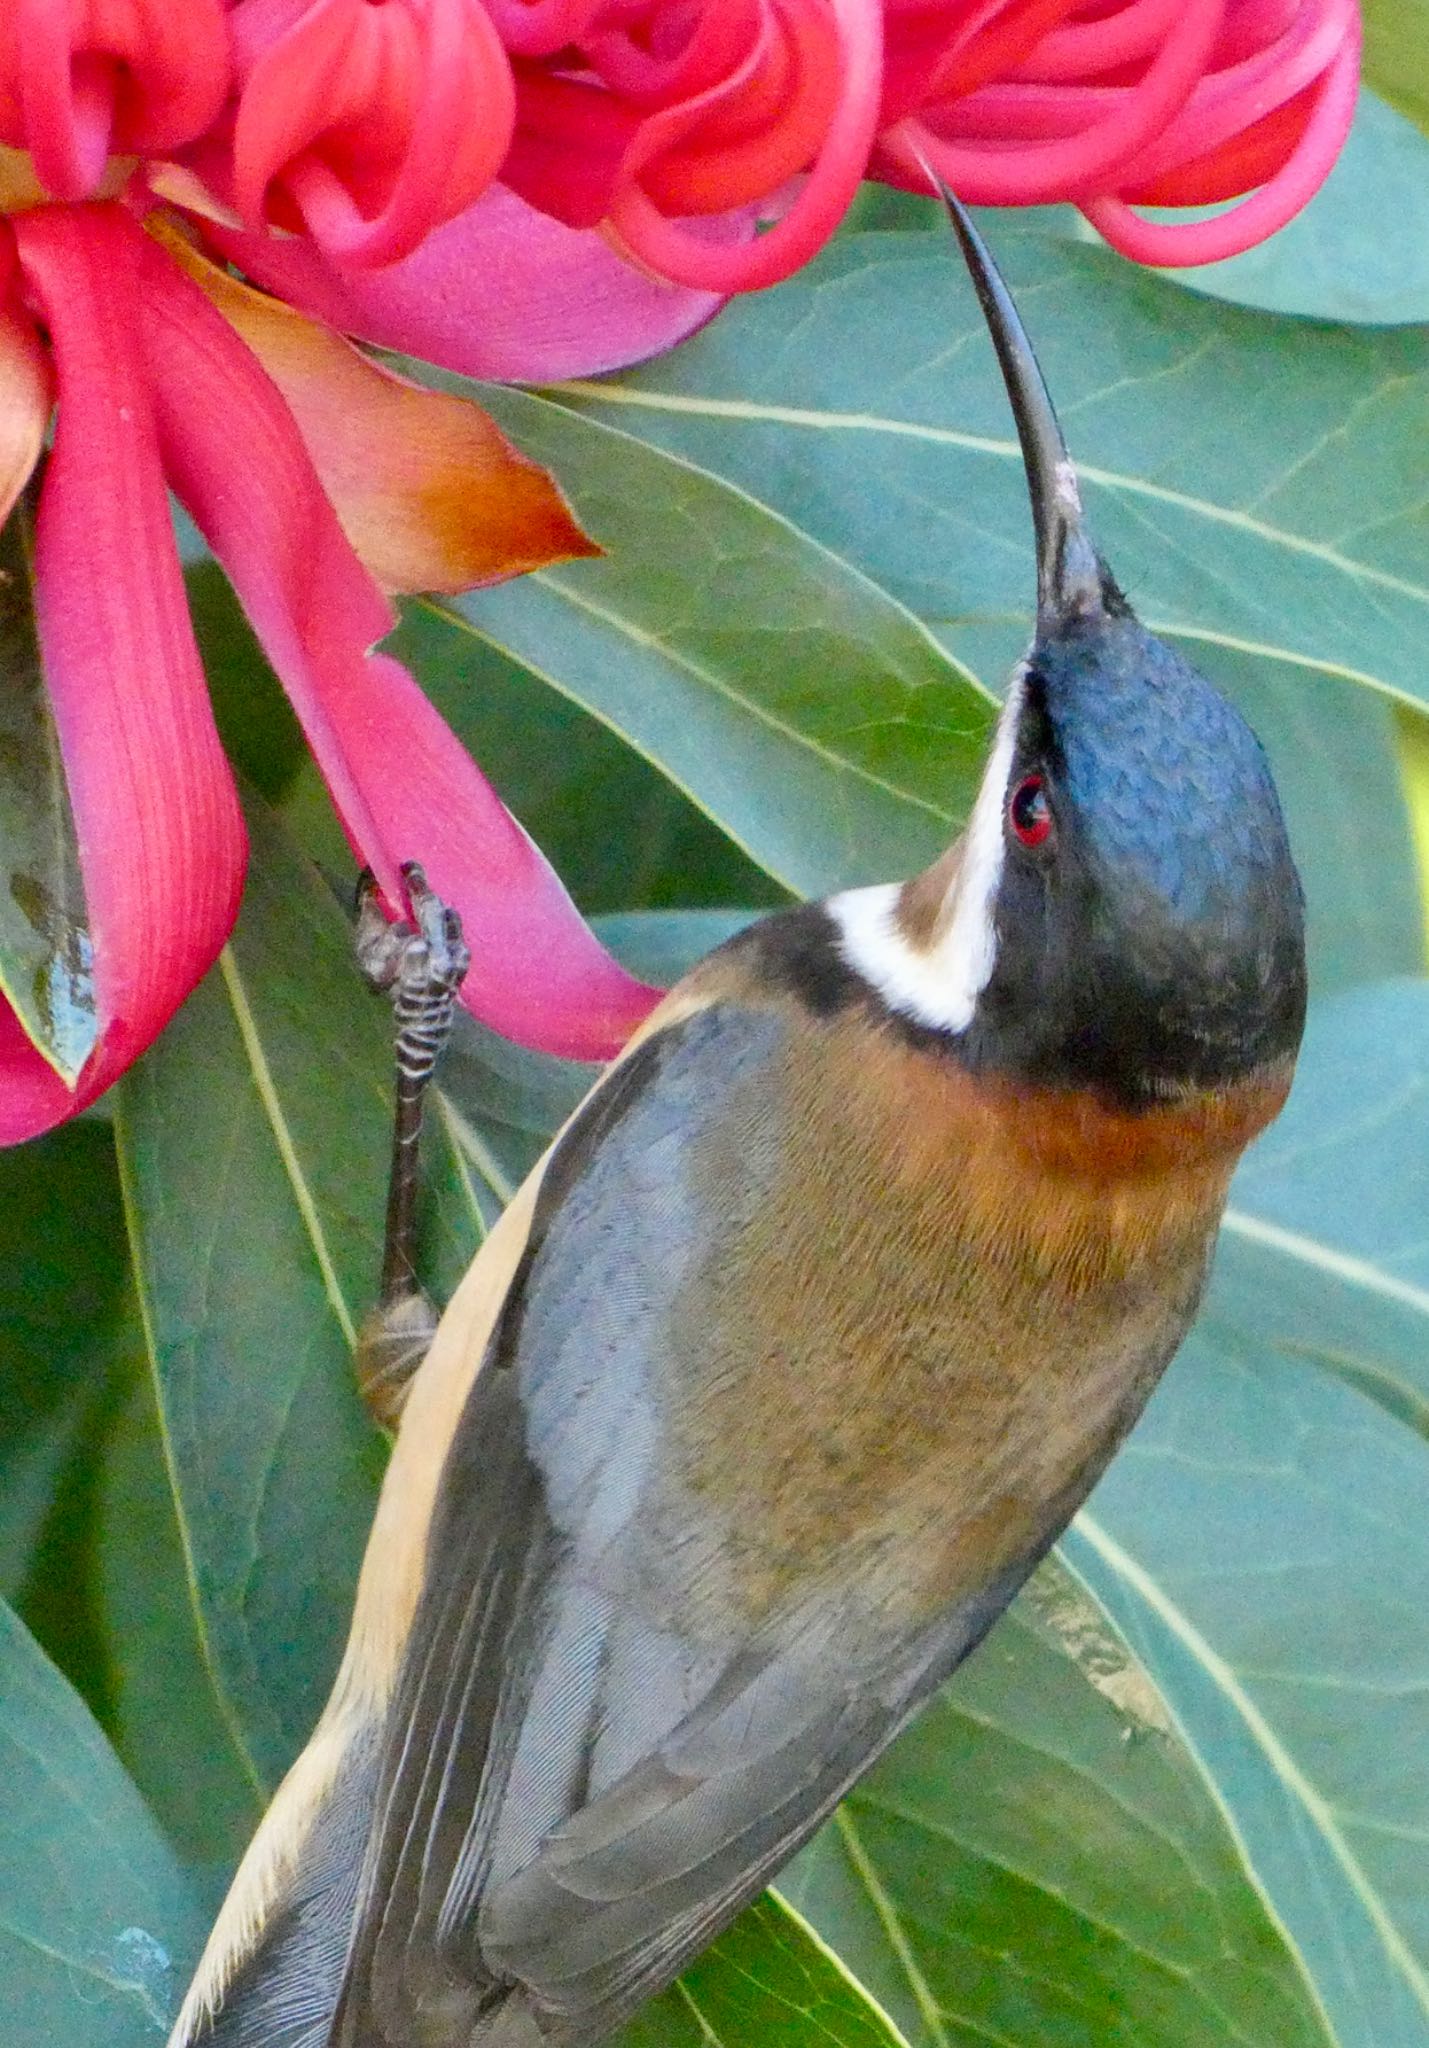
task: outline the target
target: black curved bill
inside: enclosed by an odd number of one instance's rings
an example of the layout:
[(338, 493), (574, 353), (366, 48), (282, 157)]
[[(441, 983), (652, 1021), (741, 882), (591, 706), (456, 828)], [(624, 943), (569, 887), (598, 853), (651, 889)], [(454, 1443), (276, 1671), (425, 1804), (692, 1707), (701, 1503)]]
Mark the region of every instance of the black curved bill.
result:
[(1011, 295), (987, 247), (965, 208), (937, 174), (930, 171), (963, 251), (998, 356), (1020, 440), (1031, 503), (1037, 547), (1039, 621), (1050, 623), (1105, 609), (1103, 564), (1085, 528), (1077, 478), (1037, 358)]

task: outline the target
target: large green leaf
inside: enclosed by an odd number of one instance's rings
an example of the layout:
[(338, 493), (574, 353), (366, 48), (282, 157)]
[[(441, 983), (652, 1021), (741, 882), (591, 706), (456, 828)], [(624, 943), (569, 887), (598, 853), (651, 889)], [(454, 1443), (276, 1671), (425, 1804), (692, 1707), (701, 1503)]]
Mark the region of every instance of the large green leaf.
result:
[(193, 1599), (152, 1374), (140, 1343), (122, 1398), (86, 1444), (90, 1513), (72, 1557), (52, 1561), (64, 1569), (52, 1591), (62, 1602), (80, 1574), (104, 1684), (100, 1702), (87, 1692), (123, 1765), (188, 1868), (203, 1875), (205, 1901), (216, 1906), (222, 1883), (256, 1827), (266, 1803), (267, 1775), (256, 1779), (234, 1739), (231, 1701)]
[(162, 2041), (201, 1939), (201, 1919), (183, 1874), (86, 1707), (7, 1608), (0, 1606), (0, 2032), (10, 2048), (135, 2048)]
[(1089, 1600), (1054, 1562), (1047, 1564), (985, 1645), (853, 1795), (789, 1874), (785, 1887), (897, 2019), (915, 2048), (976, 2048), (989, 2042), (1092, 2048), (1123, 2041), (1141, 2048), (1307, 2048), (1331, 2041), (1293, 1956), (1244, 1866), (1233, 1832), (1200, 1771), (1172, 1729), (1162, 1701)]
[(525, 451), (554, 470), (583, 527), (609, 551), (603, 560), (567, 565), (456, 600), (449, 611), (555, 687), (584, 704), (652, 759), (770, 874), (800, 892), (909, 871), (933, 857), (967, 807), (989, 722), (990, 703), (909, 614), (837, 557), (719, 476), (648, 447), (625, 433), (523, 393), (485, 389), (481, 399)]
[(261, 1804), (236, 1765), (199, 1652), (134, 1295), (111, 1129), (87, 1119), (61, 1128), (39, 1142), (0, 1153), (0, 1584), (49, 1655), (85, 1696), (126, 1767), (186, 1858), (232, 1855), (251, 1831)]
[[(1427, 688), (1418, 655), (1429, 614), (1424, 542), (1429, 471), (1429, 335), (1419, 331), (1308, 327), (1198, 299), (1100, 249), (1021, 234), (1002, 243), (1008, 280), (1025, 311), (1074, 447), (1098, 539), (1150, 623), (1204, 642), (1260, 650), (1314, 675), (1356, 679), (1422, 703)], [(616, 383), (561, 386), (564, 399), (770, 497), (817, 540), (843, 550), (920, 616), (948, 623), (993, 612), (1024, 619), (1033, 593), (1020, 458), (976, 303), (951, 247), (897, 233), (849, 237), (777, 293), (736, 303), (684, 348)]]
[(1423, 2048), (1429, 2036), (1429, 1636), (1429, 1434), (1424, 1427), (1429, 1179), (1423, 1142), (1429, 1051), (1429, 989), (1420, 984), (1341, 997), (1314, 1017), (1296, 1095), (1284, 1121), (1238, 1177), (1206, 1313), (1138, 1428), (1064, 1545), (1064, 1554), (1105, 1605), (1157, 1682), (1223, 1800), (1258, 1878), (1302, 1957), (1344, 2048)]
[(1217, 1263), (1216, 1313), (1241, 1333), (1293, 1360), (1311, 1360), (1337, 1373), (1429, 1439), (1429, 992), (1422, 983), (1406, 982), (1345, 998), (1314, 1020), (1292, 1097), (1281, 1119), (1251, 1155), (1238, 1177)]
[[(1281, 704), (1275, 764), (1310, 885), (1317, 976), (1363, 978), (1418, 962), (1420, 940), (1401, 798), (1392, 771), (1367, 809), (1326, 774), (1323, 740), (1297, 745), (1322, 718), (1345, 753), (1357, 791), (1390, 762), (1385, 700), (1424, 697), (1422, 646), (1429, 628), (1429, 332), (1309, 326), (1200, 300), (1098, 248), (1002, 228), (989, 227), (1032, 328), (1087, 485), (1088, 512), (1107, 554), (1145, 616), (1241, 695), (1254, 716)], [(985, 675), (1003, 670), (1026, 636), (1032, 589), (1030, 537), (1019, 453), (976, 303), (947, 237), (894, 233), (848, 237), (778, 292), (736, 303), (680, 351), (619, 381), (561, 387), (562, 401), (732, 479), (879, 581)], [(1373, 836), (1369, 891), (1327, 848)], [(891, 844), (878, 866), (899, 872)]]
[[(343, 911), (257, 803), (249, 808), (254, 855), (242, 918), (222, 962), (123, 1086), (116, 1121), (162, 1423), (203, 1649), (236, 1748), (256, 1786), (269, 1790), (311, 1728), (336, 1665), (381, 1460), (379, 1440), (360, 1407), (352, 1371), (352, 1338), (373, 1296), (379, 1260), (390, 1112), (390, 1013), (361, 985)], [(480, 1234), (478, 1212), (464, 1174), (439, 1141), (433, 1144), (432, 1274), (440, 1295), (463, 1269)]]

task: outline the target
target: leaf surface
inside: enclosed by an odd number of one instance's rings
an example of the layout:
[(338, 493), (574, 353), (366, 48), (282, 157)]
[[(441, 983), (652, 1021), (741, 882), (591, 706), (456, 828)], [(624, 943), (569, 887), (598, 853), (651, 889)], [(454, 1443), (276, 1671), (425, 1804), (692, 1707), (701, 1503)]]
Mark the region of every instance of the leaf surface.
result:
[(975, 2044), (1037, 2042), (1053, 2048), (1096, 2048), (1104, 2042), (1265, 2044), (1265, 2048), (1306, 2048), (1331, 2041), (1310, 1991), (1243, 1864), (1232, 1831), (1155, 1690), (1080, 1586), (1053, 1560), (1045, 1564), (1009, 1614), (794, 1866), (791, 1892), (898, 2020), (916, 2048), (975, 2048)]
[(0, 1604), (0, 2026), (15, 2048), (55, 2043), (67, 2048), (137, 2048), (162, 2041), (202, 1936), (202, 1921), (183, 1873), (83, 1703), (8, 1608)]
[(767, 1895), (750, 1907), (671, 1989), (652, 2002), (618, 2036), (624, 2048), (742, 2048), (752, 2041), (788, 2048), (907, 2048), (891, 2018), (798, 1913), (775, 1896)]
[[(355, 1333), (376, 1291), (390, 1126), (391, 1011), (365, 989), (352, 956), (348, 921), (333, 897), (256, 801), (249, 809), (254, 852), (242, 918), (222, 962), (123, 1086), (116, 1123), (167, 1456), (185, 1547), (198, 1631), (237, 1749), (256, 1788), (268, 1793), (313, 1726), (336, 1665), (383, 1456), (358, 1398), (350, 1354)], [(439, 1297), (454, 1283), (480, 1236), (480, 1218), (467, 1179), (433, 1130), (430, 1272)]]
[(554, 472), (582, 525), (607, 551), (605, 559), (540, 572), (517, 585), (455, 599), (449, 612), (589, 709), (652, 759), (760, 865), (791, 889), (807, 893), (913, 870), (935, 856), (967, 809), (990, 722), (990, 701), (908, 613), (837, 556), (717, 474), (531, 395), (483, 388), (483, 402), (522, 449)]

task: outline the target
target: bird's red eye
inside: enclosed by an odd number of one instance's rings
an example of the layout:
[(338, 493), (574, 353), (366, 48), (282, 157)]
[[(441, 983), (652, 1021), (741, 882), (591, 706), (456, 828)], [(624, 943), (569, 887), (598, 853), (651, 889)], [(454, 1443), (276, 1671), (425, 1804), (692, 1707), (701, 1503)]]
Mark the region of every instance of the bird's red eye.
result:
[(1043, 778), (1040, 774), (1030, 774), (1021, 780), (1012, 794), (1009, 804), (1009, 822), (1016, 837), (1024, 847), (1037, 848), (1046, 842), (1052, 832), (1053, 820)]

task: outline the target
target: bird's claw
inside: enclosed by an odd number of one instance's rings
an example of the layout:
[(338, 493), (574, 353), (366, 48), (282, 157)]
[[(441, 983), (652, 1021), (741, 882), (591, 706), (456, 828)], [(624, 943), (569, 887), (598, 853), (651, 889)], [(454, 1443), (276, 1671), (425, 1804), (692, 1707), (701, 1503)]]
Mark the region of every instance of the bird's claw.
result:
[(442, 1006), (454, 997), (470, 966), (470, 952), (464, 940), (460, 916), (431, 889), (419, 862), (407, 862), (401, 868), (411, 920), (389, 922), (382, 911), (377, 883), (370, 869), (365, 869), (358, 880), (354, 944), (358, 965), (371, 986), (379, 992), (392, 992), (400, 1013)]

